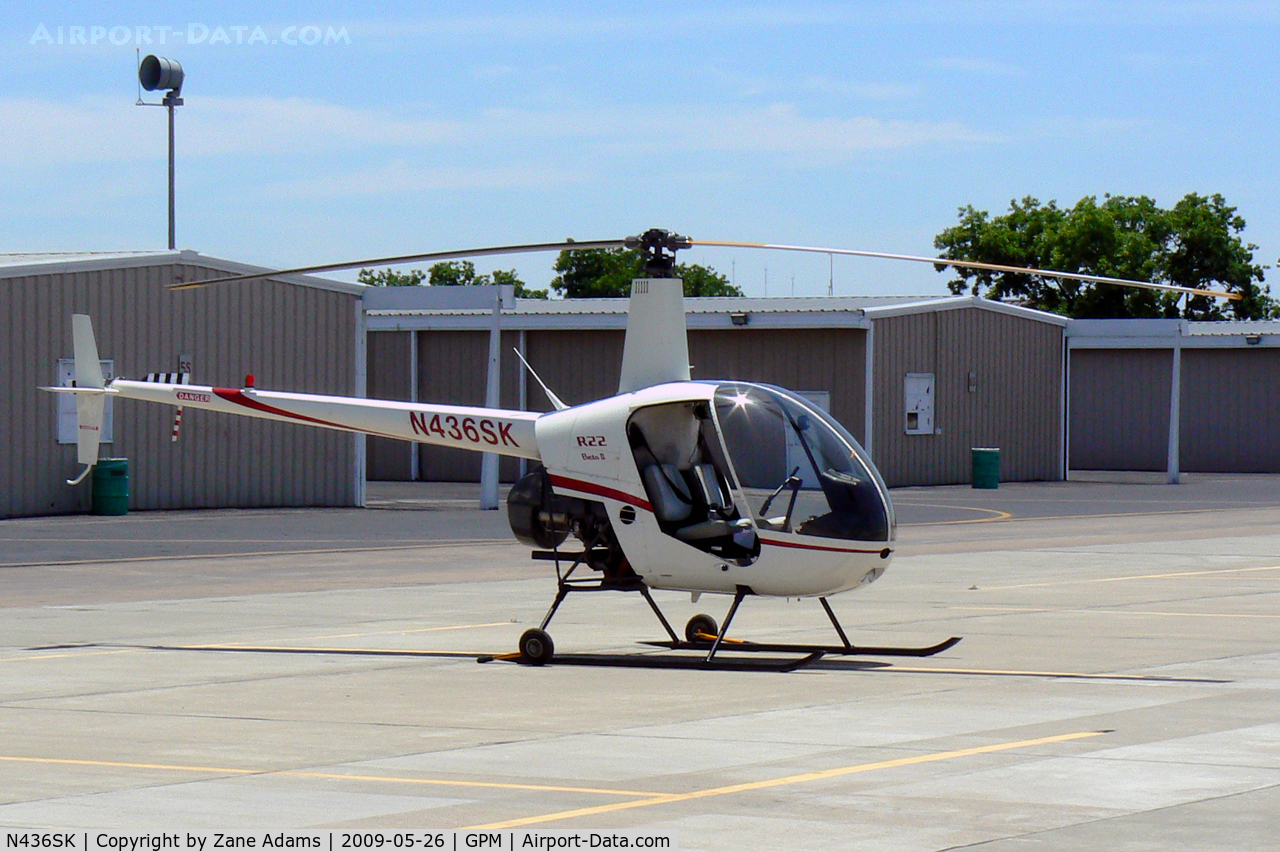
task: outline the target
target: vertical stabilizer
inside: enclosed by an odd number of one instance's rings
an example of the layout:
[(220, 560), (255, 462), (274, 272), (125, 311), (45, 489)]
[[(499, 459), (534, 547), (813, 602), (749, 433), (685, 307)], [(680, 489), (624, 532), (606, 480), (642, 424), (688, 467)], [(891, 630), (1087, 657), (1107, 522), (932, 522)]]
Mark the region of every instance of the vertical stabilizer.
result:
[(632, 284), (623, 356), (619, 393), (625, 393), (668, 382), (690, 380), (687, 336), (683, 300), (683, 281), (675, 278), (635, 279)]
[(77, 387), (92, 388), (104, 388), (104, 381), (90, 316), (82, 314), (72, 315), (74, 356), (76, 372), (75, 380)]

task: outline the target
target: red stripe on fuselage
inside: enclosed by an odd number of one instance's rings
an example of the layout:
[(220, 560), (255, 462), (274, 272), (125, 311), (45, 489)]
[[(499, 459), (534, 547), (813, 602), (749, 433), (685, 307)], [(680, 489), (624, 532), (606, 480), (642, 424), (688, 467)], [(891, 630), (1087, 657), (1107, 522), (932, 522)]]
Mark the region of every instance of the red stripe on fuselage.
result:
[(766, 538), (761, 535), (761, 543), (777, 546), (800, 549), (866, 554), (879, 554), (884, 548), (871, 550), (863, 549), (835, 547), (819, 545), (806, 544), (798, 542), (792, 542)]
[(558, 475), (551, 474), (550, 479), (553, 486), (560, 487), (604, 497), (633, 505), (648, 511), (653, 512), (652, 505), (646, 500), (639, 498), (618, 490), (599, 485), (586, 481), (578, 480)]
[(241, 390), (221, 388), (213, 388), (214, 393), (225, 400), (256, 410), (281, 416), (300, 421), (352, 431), (352, 427), (295, 413), (266, 404), (246, 396)]
[[(647, 511), (653, 512), (652, 506), (648, 501), (615, 489), (589, 482), (558, 475), (550, 474), (551, 485), (608, 498), (631, 504)], [(782, 547), (833, 552), (864, 554), (879, 554), (882, 549), (868, 549), (839, 547), (784, 541), (762, 537), (761, 543)]]
[(345, 431), (349, 431), (401, 440), (412, 440), (403, 436), (378, 432), (298, 414), (266, 404), (247, 396), (241, 390), (220, 388), (212, 388), (214, 394), (227, 401), (241, 405), (248, 408), (277, 415), (301, 422), (340, 429)]

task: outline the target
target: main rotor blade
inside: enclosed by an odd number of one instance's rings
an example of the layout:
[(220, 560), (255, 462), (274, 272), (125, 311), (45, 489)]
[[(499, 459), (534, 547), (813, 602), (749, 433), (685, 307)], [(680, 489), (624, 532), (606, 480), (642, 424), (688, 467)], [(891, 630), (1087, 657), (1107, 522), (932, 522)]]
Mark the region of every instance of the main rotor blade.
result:
[(184, 282), (167, 285), (167, 289), (174, 290), (192, 289), (207, 285), (233, 283), (283, 275), (327, 272), (422, 261), (436, 261), (496, 255), (563, 250), (579, 250), (623, 247), (626, 241), (622, 239), (615, 240), (573, 241), (527, 244), (426, 253), (367, 259), (356, 261), (317, 265), (259, 272), (212, 279)]
[(1243, 299), (1239, 293), (1183, 287), (1079, 273), (1028, 268), (946, 258), (917, 256), (857, 250), (774, 244), (693, 240), (692, 245), (699, 246), (767, 249), (901, 260), (1023, 274), (1143, 288), (1160, 291), (1175, 292), (1234, 300)]

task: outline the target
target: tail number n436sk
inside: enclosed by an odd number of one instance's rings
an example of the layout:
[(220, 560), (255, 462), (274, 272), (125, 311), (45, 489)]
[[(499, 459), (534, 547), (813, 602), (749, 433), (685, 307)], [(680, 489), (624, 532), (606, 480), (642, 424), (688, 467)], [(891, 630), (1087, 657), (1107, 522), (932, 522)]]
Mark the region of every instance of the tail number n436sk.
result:
[(433, 415), (428, 423), (426, 413), (410, 412), (410, 421), (415, 434), (427, 435), (431, 433), (454, 440), (495, 446), (500, 443), (505, 446), (520, 446), (510, 435), (511, 424), (485, 418), (481, 419), (451, 415)]

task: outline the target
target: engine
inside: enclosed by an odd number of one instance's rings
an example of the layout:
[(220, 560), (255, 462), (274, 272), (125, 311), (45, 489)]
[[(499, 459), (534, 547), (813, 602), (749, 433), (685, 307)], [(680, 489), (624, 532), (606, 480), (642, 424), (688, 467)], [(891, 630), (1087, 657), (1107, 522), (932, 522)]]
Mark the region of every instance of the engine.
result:
[(581, 554), (583, 563), (611, 578), (634, 576), (613, 532), (605, 507), (599, 502), (554, 494), (545, 468), (540, 466), (520, 479), (512, 488), (507, 499), (509, 525), (516, 538), (523, 543), (541, 550), (558, 550), (571, 533), (582, 544), (582, 552), (563, 554), (571, 559)]

